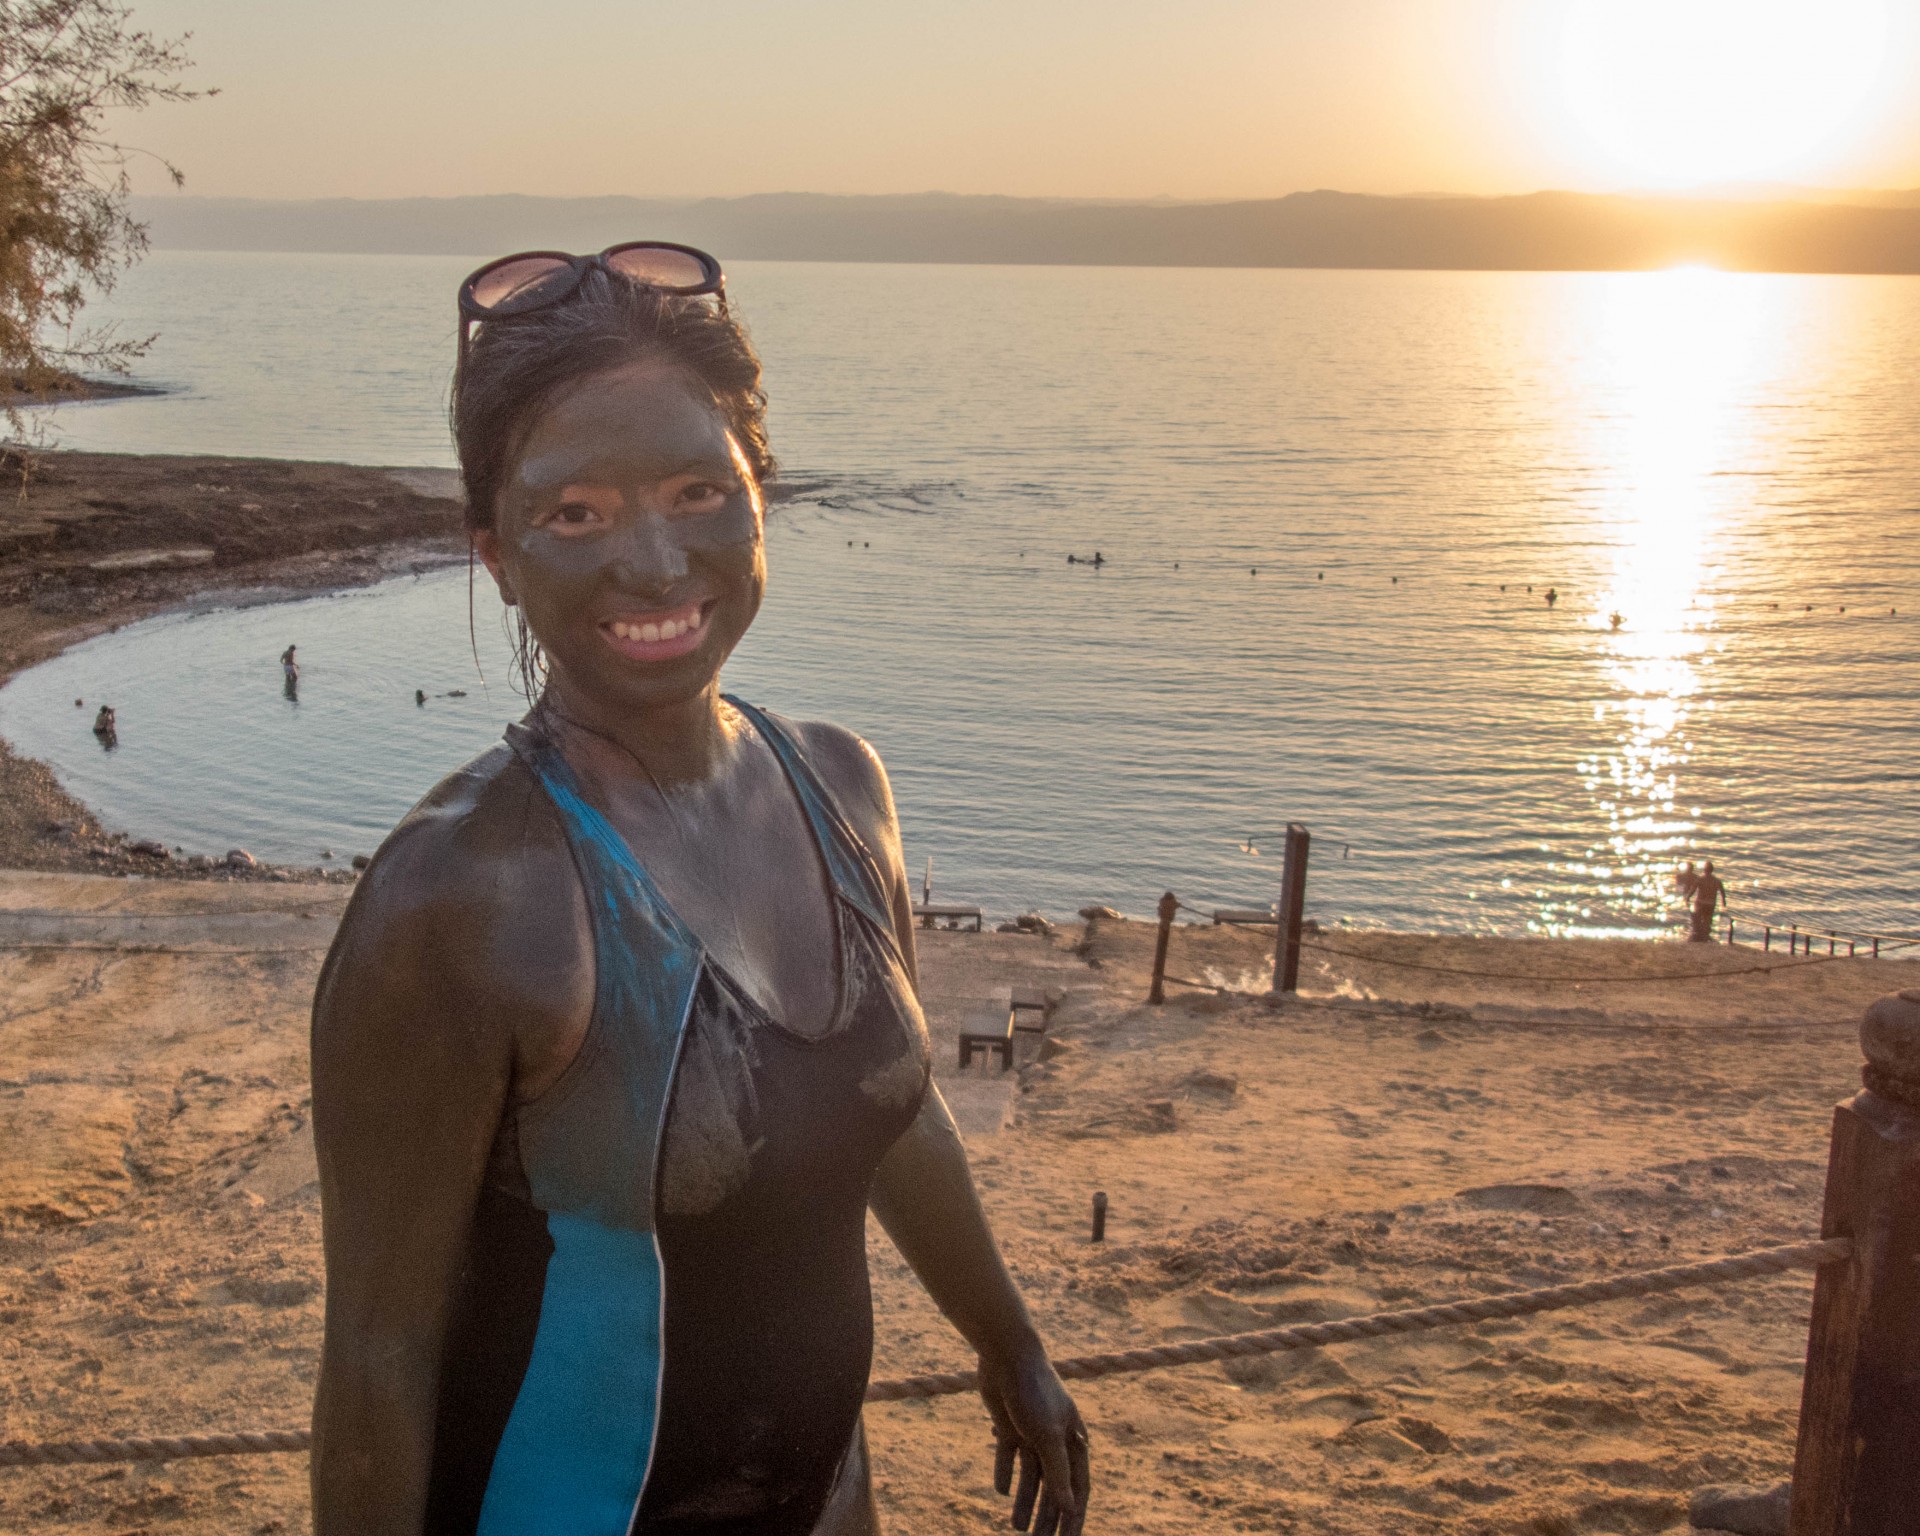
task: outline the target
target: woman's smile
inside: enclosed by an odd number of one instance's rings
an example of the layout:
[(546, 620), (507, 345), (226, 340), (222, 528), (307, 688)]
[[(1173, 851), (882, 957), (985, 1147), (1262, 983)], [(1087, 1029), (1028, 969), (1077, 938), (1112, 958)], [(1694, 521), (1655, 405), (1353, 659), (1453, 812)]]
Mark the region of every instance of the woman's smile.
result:
[(705, 637), (707, 616), (712, 605), (710, 601), (689, 603), (669, 610), (623, 612), (600, 622), (599, 629), (606, 641), (617, 653), (631, 660), (645, 662), (674, 659), (695, 650)]

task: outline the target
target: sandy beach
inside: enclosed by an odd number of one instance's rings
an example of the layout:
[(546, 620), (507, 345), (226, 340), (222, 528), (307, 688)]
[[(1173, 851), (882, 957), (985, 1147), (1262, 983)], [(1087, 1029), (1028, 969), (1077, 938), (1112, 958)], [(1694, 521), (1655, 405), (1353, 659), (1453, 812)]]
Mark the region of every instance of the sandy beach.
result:
[[(1794, 966), (1745, 948), (1341, 934), (1339, 945), (1369, 959), (1314, 957), (1295, 1001), (1180, 991), (1162, 1009), (1144, 1006), (1152, 927), (1104, 920), (1049, 936), (923, 934), (924, 984), (940, 1082), (961, 1120), (992, 1220), (1056, 1353), (1071, 1354), (1331, 1317), (1642, 1268), (1798, 1239), (1816, 1232), (1830, 1107), (1858, 1085), (1855, 1024), (1868, 1001), (1920, 981), (1920, 963), (1867, 960)], [(322, 1317), (318, 1212), (307, 1130), (306, 1011), (317, 964), (348, 893), (339, 887), (204, 884), (13, 872), (0, 876), (0, 1143), (0, 1439), (303, 1426)], [(1627, 1536), (1684, 1528), (1686, 1493), (1703, 1483), (1783, 1478), (1791, 1460), (1810, 1279), (1799, 1275), (1534, 1319), (1081, 1385), (1099, 1479), (1096, 1532), (1293, 1531), (1343, 1536)], [(54, 1532), (305, 1532), (305, 1456), (281, 1455), (167, 1465), (0, 1472), (0, 1529)], [(894, 1532), (976, 1532), (996, 1523), (985, 1418), (974, 1399), (956, 1398), (869, 1409), (881, 1505)], [(875, 1375), (967, 1366), (967, 1354), (876, 1229), (869, 1238), (878, 1316)], [(970, 1006), (1005, 985), (1041, 985), (1055, 999), (1044, 1046), (1026, 1045), (1017, 1072), (955, 1068), (954, 1033)], [(1260, 987), (1268, 941), (1251, 931), (1179, 928), (1172, 969), (1193, 979)], [(1394, 969), (1386, 959), (1540, 977), (1705, 975), (1698, 980), (1496, 982)], [(1088, 1241), (1093, 1190), (1112, 1200), (1107, 1242)]]

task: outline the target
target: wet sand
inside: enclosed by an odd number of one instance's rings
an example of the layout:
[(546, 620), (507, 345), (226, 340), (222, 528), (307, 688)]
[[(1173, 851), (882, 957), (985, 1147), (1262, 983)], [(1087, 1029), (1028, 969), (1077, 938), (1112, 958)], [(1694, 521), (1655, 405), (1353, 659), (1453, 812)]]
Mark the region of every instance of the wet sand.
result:
[[(1873, 997), (1920, 984), (1920, 963), (1859, 960), (1681, 982), (1501, 982), (1391, 969), (1381, 959), (1542, 976), (1731, 972), (1769, 957), (1711, 946), (1345, 935), (1327, 941), (1372, 958), (1311, 959), (1297, 1002), (1179, 992), (1164, 1009), (1143, 1006), (1152, 928), (1104, 921), (1054, 936), (924, 934), (923, 967), (940, 1084), (956, 1105), (994, 1224), (1056, 1353), (1082, 1353), (1526, 1287), (1796, 1240), (1816, 1231), (1830, 1107), (1857, 1087), (1856, 1020)], [(321, 951), (348, 893), (335, 886), (231, 886), (0, 873), (0, 944), (0, 971), (0, 1439), (303, 1425), (314, 1377), (321, 1304), (317, 1206), (307, 1137), (306, 1010)], [(1683, 1528), (1686, 1492), (1705, 1482), (1782, 1478), (1791, 1458), (1810, 1278), (1800, 1275), (1508, 1323), (1087, 1383), (1076, 1390), (1093, 1430), (1099, 1532), (1299, 1531), (1342, 1536), (1621, 1536)], [(150, 1467), (0, 1471), (0, 1530), (206, 1533), (306, 1531), (304, 1456), (262, 1456)], [(978, 1531), (997, 1525), (985, 1415), (971, 1398), (869, 1409), (880, 1501), (893, 1533)], [(967, 1365), (966, 1351), (875, 1231), (876, 1376)], [(1044, 1049), (1026, 1046), (1017, 1073), (954, 1067), (954, 1030), (975, 1001), (1024, 982), (1057, 996)], [(1173, 943), (1178, 974), (1257, 986), (1267, 940), (1249, 932), (1181, 928)], [(1093, 1190), (1112, 1199), (1108, 1242), (1087, 1240)]]

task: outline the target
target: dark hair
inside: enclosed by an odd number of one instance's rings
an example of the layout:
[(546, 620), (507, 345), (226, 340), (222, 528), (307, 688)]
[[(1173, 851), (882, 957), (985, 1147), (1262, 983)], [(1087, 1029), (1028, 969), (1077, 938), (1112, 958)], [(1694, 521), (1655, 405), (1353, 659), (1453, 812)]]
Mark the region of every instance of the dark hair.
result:
[(547, 309), (480, 324), (453, 383), (451, 416), (466, 495), (466, 521), (470, 530), (492, 527), (503, 478), (541, 411), (567, 386), (638, 360), (656, 359), (678, 365), (708, 391), (738, 441), (757, 480), (766, 481), (776, 468), (767, 439), (760, 364), (741, 322), (712, 297), (672, 295), (596, 268), (588, 272), (572, 295)]

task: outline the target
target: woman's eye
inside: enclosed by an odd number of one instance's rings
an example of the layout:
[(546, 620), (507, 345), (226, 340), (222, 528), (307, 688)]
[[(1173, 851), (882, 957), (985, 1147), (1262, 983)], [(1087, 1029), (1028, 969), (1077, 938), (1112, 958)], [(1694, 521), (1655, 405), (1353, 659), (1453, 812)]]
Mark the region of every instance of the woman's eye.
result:
[(679, 497), (681, 505), (693, 510), (705, 510), (717, 505), (725, 500), (729, 493), (726, 488), (711, 482), (695, 482), (683, 488)]
[(564, 503), (548, 519), (549, 524), (575, 528), (590, 526), (600, 521), (599, 514), (592, 508), (583, 503)]

